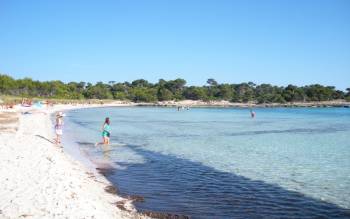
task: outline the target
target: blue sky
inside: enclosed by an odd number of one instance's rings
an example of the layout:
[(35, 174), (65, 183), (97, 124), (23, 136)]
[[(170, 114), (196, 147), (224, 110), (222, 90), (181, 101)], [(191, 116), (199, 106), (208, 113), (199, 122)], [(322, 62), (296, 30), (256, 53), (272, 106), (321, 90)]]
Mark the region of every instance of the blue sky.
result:
[(350, 0), (243, 0), (239, 1), (231, 0), (138, 0), (85, 1), (72, 0), (43, 1), (15, 0), (0, 0), (0, 72), (8, 74), (16, 78), (30, 77), (36, 80), (86, 81), (90, 82), (105, 81), (130, 81), (141, 78), (156, 82), (161, 78), (168, 79), (183, 78), (191, 85), (204, 85), (207, 78), (214, 78), (219, 82), (237, 83), (251, 81), (258, 83), (270, 83), (276, 85), (301, 85), (317, 83), (336, 86), (339, 90), (350, 86)]

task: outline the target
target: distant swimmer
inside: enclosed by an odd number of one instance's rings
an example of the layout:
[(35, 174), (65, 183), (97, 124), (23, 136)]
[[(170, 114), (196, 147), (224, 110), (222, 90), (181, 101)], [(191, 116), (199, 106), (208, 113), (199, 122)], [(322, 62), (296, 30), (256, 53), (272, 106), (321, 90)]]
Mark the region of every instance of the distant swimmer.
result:
[(256, 113), (251, 109), (250, 110), (251, 118), (255, 118)]
[(103, 140), (103, 142), (97, 143), (94, 145), (96, 146), (100, 144), (107, 145), (111, 144), (110, 143), (110, 120), (108, 116), (106, 119), (105, 117), (105, 121), (102, 126), (102, 131), (101, 129), (102, 133), (101, 133)]

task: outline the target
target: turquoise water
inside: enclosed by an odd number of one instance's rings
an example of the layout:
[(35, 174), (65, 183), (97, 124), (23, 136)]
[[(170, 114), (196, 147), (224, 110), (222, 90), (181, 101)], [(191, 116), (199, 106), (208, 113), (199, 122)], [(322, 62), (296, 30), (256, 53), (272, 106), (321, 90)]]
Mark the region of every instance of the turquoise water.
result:
[[(75, 110), (67, 113), (65, 132), (70, 140), (81, 144), (73, 146), (85, 152), (95, 160), (106, 161), (115, 164), (116, 168), (107, 178), (119, 187), (121, 193), (141, 195), (145, 197), (145, 202), (134, 204), (141, 210), (162, 211), (188, 215), (197, 218), (230, 218), (249, 214), (253, 217), (259, 215), (279, 217), (290, 214), (299, 217), (303, 215), (333, 217), (350, 217), (350, 109), (342, 108), (272, 108), (256, 109), (256, 118), (252, 119), (247, 109), (195, 108), (188, 110), (178, 111), (174, 108), (138, 107), (130, 108), (118, 107)], [(114, 146), (95, 148), (92, 143), (101, 140), (99, 130), (106, 115), (111, 118), (111, 141)], [(297, 216), (296, 212), (303, 213)]]

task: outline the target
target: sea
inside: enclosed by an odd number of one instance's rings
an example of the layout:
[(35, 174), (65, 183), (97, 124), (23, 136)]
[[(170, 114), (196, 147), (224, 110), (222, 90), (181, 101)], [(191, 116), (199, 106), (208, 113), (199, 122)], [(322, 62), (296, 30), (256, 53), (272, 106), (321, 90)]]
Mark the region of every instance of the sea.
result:
[[(251, 117), (249, 109), (239, 108), (192, 108), (180, 110), (170, 107), (104, 107), (73, 110), (66, 112), (64, 131), (65, 149), (77, 159), (85, 159), (95, 164), (108, 163), (112, 167), (105, 176), (111, 183), (117, 187), (120, 195), (126, 197), (138, 196), (143, 198), (133, 203), (139, 212), (161, 212), (173, 215), (195, 218), (350, 218), (350, 108), (257, 108), (255, 118)], [(101, 127), (106, 117), (111, 119), (111, 146), (95, 146), (95, 142), (101, 142)]]

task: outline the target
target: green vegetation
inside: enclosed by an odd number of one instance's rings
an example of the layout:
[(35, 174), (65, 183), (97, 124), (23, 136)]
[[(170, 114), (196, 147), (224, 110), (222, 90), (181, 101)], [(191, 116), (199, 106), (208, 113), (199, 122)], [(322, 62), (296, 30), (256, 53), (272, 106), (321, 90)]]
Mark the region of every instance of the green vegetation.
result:
[(186, 86), (186, 81), (182, 79), (170, 80), (168, 81), (161, 79), (155, 84), (149, 82), (143, 79), (136, 80), (131, 83), (128, 82), (118, 83), (111, 81), (107, 83), (99, 82), (94, 84), (83, 82), (74, 82), (64, 83), (60, 81), (35, 81), (29, 78), (20, 79), (16, 80), (9, 76), (0, 74), (0, 95), (7, 95), (19, 97), (34, 98), (48, 98), (80, 100), (87, 99), (105, 99), (128, 100), (136, 102), (148, 102), (172, 100), (184, 100), (184, 99), (209, 101), (214, 100), (225, 100), (233, 102), (241, 102), (274, 103), (296, 102), (319, 101), (325, 101), (343, 99), (350, 101), (350, 87), (346, 92), (337, 90), (332, 86), (323, 86), (318, 84), (300, 87), (289, 85), (287, 87), (275, 86), (268, 84), (263, 84), (257, 85), (251, 82), (236, 84), (220, 84), (212, 78), (207, 80), (207, 85), (203, 86)]

